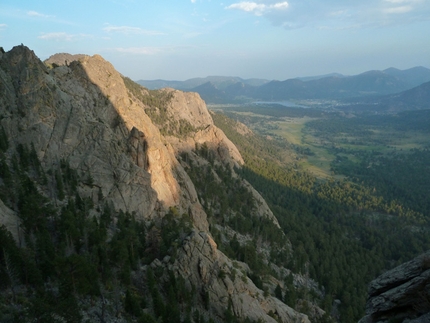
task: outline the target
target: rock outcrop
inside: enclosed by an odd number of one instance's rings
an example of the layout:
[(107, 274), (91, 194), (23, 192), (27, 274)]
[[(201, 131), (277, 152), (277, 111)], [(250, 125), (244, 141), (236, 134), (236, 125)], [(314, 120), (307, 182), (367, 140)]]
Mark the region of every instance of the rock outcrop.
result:
[[(78, 56), (79, 60), (69, 61), (68, 66), (64, 65), (50, 70), (29, 50), (23, 46), (18, 46), (3, 55), (1, 64), (4, 72), (2, 79), (2, 106), (7, 108), (3, 113), (2, 125), (11, 140), (29, 145), (33, 144), (44, 165), (48, 168), (66, 158), (74, 169), (92, 176), (92, 186), (80, 186), (81, 193), (94, 195), (99, 189), (103, 196), (114, 204), (115, 208), (133, 212), (144, 218), (152, 217), (159, 209), (178, 205), (186, 209), (195, 207), (189, 205), (189, 201), (196, 201), (196, 196), (192, 189), (184, 190), (178, 185), (178, 180), (192, 185), (176, 159), (172, 151), (163, 141), (159, 131), (144, 112), (144, 106), (141, 102), (130, 100), (122, 78), (112, 65), (99, 56)], [(205, 220), (197, 221), (205, 229)], [(196, 209), (196, 214), (203, 214)]]
[(166, 138), (172, 145), (178, 153), (195, 149), (196, 145), (201, 145), (206, 144), (212, 151), (216, 153), (221, 162), (237, 166), (243, 165), (244, 162), (237, 148), (226, 136), (223, 131), (215, 126), (211, 116), (204, 102), (197, 93), (185, 92), (167, 88), (162, 90), (171, 95), (171, 99), (169, 103), (166, 107), (166, 112), (167, 118), (180, 122), (184, 122), (192, 126), (193, 129), (185, 136), (181, 137), (175, 136), (166, 136)]
[[(10, 164), (18, 144), (33, 147), (44, 171), (50, 175), (64, 160), (82, 178), (76, 188), (78, 195), (89, 199), (100, 208), (107, 204), (112, 205), (115, 209), (134, 214), (138, 220), (160, 222), (172, 206), (181, 214), (186, 213), (192, 221), (193, 233), (183, 241), (174, 261), (161, 263), (157, 258), (152, 265), (168, 267), (178, 275), (184, 277), (198, 290), (208, 294), (211, 301), (207, 314), (221, 321), (229, 304), (234, 315), (270, 322), (309, 322), (307, 316), (296, 311), (270, 295), (263, 296), (264, 292), (255, 286), (243, 271), (237, 269), (234, 262), (221, 252), (210, 235), (207, 216), (199, 200), (194, 184), (176, 157), (183, 152), (190, 152), (198, 145), (205, 145), (216, 154), (217, 164), (231, 168), (244, 164), (239, 151), (220, 129), (214, 126), (212, 119), (204, 103), (197, 94), (165, 89), (171, 96), (166, 113), (173, 123), (191, 125), (191, 129), (186, 136), (163, 135), (146, 112), (149, 107), (128, 89), (122, 76), (102, 56), (70, 55), (65, 54), (50, 58), (50, 67), (41, 62), (33, 52), (24, 46), (17, 46), (8, 52), (0, 53), (0, 125), (9, 139), (9, 147), (4, 153), (4, 157)], [(20, 235), (19, 219), (15, 211), (0, 201), (0, 224), (5, 224), (17, 241)], [(259, 206), (256, 212), (277, 222), (263, 198), (245, 181), (242, 185), (250, 190)], [(67, 204), (49, 188), (41, 194), (53, 200), (58, 207)]]
[(359, 323), (396, 322), (413, 323), (425, 323), (430, 322), (430, 251), (383, 274), (371, 282), (369, 286), (369, 297), (366, 306), (366, 315)]
[(21, 222), (19, 218), (15, 212), (9, 208), (0, 200), (0, 225), (3, 224), (12, 234), (12, 235), (16, 241), (19, 241), (19, 229)]
[[(256, 287), (241, 269), (246, 265), (233, 262), (223, 254), (217, 250), (217, 246), (213, 239), (207, 234), (202, 232), (198, 233), (194, 231), (184, 242), (181, 253), (176, 262), (170, 267), (175, 271), (182, 274), (192, 285), (199, 286), (200, 293), (207, 293), (217, 317), (222, 318), (229, 307), (230, 302), (232, 314), (238, 317), (247, 317), (254, 321), (262, 320), (264, 322), (276, 323), (277, 322), (287, 322), (308, 323), (309, 321), (306, 315), (298, 313), (289, 307), (276, 298), (269, 296), (264, 296), (264, 292)], [(268, 313), (273, 314), (270, 317)]]

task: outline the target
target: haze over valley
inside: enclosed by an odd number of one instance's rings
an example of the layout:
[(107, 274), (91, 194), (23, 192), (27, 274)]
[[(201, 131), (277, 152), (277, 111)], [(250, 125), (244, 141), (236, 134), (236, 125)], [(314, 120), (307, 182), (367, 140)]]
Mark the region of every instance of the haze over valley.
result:
[[(282, 81), (257, 79), (244, 79), (237, 77), (212, 76), (204, 78), (196, 78), (183, 81), (151, 80), (137, 80), (138, 83), (150, 89), (159, 89), (165, 87), (170, 87), (186, 91), (197, 92), (208, 104), (223, 103), (245, 103), (257, 100), (269, 101), (292, 100), (343, 100), (340, 102), (359, 102), (361, 98), (370, 102), (383, 102), (389, 101), (389, 94), (396, 94), (421, 86), (430, 81), (430, 69), (423, 67), (415, 67), (405, 70), (391, 68), (381, 71), (368, 71), (354, 76), (345, 76), (334, 73), (327, 75), (303, 78), (295, 78)], [(397, 99), (391, 101), (402, 101), (402, 97)], [(376, 95), (382, 98), (375, 99)]]

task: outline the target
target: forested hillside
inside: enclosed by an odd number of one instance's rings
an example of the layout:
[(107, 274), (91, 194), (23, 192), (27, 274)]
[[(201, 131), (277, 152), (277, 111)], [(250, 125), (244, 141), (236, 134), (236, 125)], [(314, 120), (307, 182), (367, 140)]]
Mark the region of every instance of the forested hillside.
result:
[[(320, 180), (310, 173), (296, 169), (293, 163), (288, 164), (279, 159), (286, 146), (279, 146), (277, 141), (266, 139), (255, 134), (244, 136), (237, 132), (238, 127), (237, 123), (221, 114), (214, 114), (215, 123), (221, 128), (237, 146), (243, 155), (246, 166), (238, 172), (255, 187), (268, 202), (285, 233), (291, 241), (293, 252), (292, 268), (310, 276), (320, 283), (325, 293), (324, 308), (330, 310), (335, 299), (340, 299), (339, 312), (341, 322), (355, 322), (363, 316), (368, 283), (380, 273), (415, 256), (430, 248), (429, 221), (427, 210), (422, 205), (428, 205), (428, 196), (418, 195), (422, 202), (417, 204), (394, 185), (386, 180), (388, 172), (393, 177), (394, 168), (408, 164), (412, 170), (416, 165), (415, 171), (411, 173), (406, 169), (393, 179), (394, 183), (404, 181), (411, 174), (409, 184), (414, 185), (414, 174), (424, 174), (428, 163), (420, 164), (420, 160), (426, 160), (426, 151), (415, 151), (386, 161), (381, 159), (370, 168), (357, 166), (364, 171), (359, 177), (353, 169), (345, 175), (351, 175), (351, 180)], [(428, 183), (424, 179), (416, 183), (417, 191), (428, 190)], [(372, 177), (369, 172), (380, 175)], [(387, 165), (385, 172), (380, 170)], [(412, 164), (406, 162), (413, 160)]]

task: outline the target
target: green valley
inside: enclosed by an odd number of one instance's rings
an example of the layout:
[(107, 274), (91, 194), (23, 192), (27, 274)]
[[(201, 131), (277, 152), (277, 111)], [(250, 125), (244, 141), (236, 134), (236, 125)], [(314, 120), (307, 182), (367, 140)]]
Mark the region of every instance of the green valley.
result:
[[(430, 248), (429, 222), (430, 218), (429, 138), (425, 123), (428, 119), (428, 110), (400, 113), (396, 115), (374, 116), (368, 115), (348, 116), (332, 113), (316, 118), (307, 117), (303, 108), (300, 116), (294, 117), (280, 107), (275, 116), (272, 108), (267, 113), (262, 105), (259, 112), (252, 108), (253, 115), (243, 112), (243, 107), (236, 112), (232, 106), (222, 111), (226, 114), (214, 113), (214, 121), (238, 147), (244, 157), (246, 164), (241, 173), (265, 198), (291, 242), (294, 252), (292, 268), (313, 278), (322, 284), (326, 293), (322, 306), (335, 317), (337, 312), (332, 305), (335, 299), (340, 300), (339, 314), (341, 322), (355, 322), (362, 317), (367, 290), (367, 284), (380, 273)], [(255, 133), (244, 136), (238, 132), (238, 123), (233, 118), (249, 126)]]

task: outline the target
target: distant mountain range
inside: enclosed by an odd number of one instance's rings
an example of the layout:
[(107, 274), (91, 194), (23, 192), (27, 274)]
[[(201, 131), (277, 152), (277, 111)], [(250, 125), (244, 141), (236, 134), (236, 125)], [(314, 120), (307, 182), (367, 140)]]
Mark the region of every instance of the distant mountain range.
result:
[(430, 109), (430, 82), (426, 82), (416, 87), (399, 93), (376, 97), (367, 97), (344, 100), (345, 105), (337, 107), (339, 109), (352, 112), (362, 112), (366, 111), (381, 112), (394, 112), (408, 110)]
[(317, 80), (322, 78), (333, 77), (337, 77), (342, 78), (340, 77), (345, 77), (347, 76), (337, 73), (332, 73), (328, 74), (321, 75), (315, 76), (303, 77), (299, 77), (295, 78), (298, 79), (302, 81), (306, 81)]
[(162, 79), (154, 80), (141, 80), (137, 81), (137, 83), (149, 89), (158, 89), (168, 87), (180, 90), (190, 90), (197, 87), (207, 83), (211, 83), (215, 85), (218, 89), (222, 90), (232, 85), (237, 83), (241, 83), (257, 87), (269, 82), (269, 80), (253, 78), (254, 79), (243, 79), (239, 77), (213, 76), (209, 76), (204, 78), (194, 78), (183, 81), (178, 81), (160, 80)]
[(262, 79), (250, 79), (246, 80), (236, 77), (211, 76), (204, 78), (196, 78), (184, 81), (167, 81), (163, 80), (147, 81), (141, 80), (137, 82), (150, 89), (167, 87), (196, 92), (208, 103), (222, 103), (243, 102), (249, 100), (275, 101), (297, 99), (342, 99), (393, 94), (408, 90), (430, 81), (430, 69), (423, 67), (416, 67), (404, 70), (400, 70), (392, 67), (382, 71), (374, 70), (351, 76), (346, 76), (339, 74), (333, 74), (311, 77), (297, 78), (280, 81), (270, 81)]

